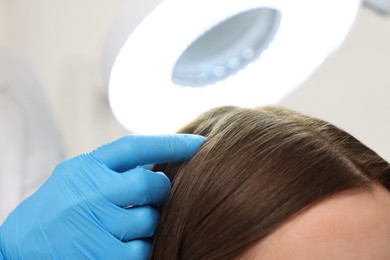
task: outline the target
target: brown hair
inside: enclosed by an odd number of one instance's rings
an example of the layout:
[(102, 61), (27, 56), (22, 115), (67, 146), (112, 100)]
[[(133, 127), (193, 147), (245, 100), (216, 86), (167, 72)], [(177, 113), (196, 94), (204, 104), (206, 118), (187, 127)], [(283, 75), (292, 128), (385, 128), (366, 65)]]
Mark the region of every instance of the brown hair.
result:
[(257, 109), (246, 109), (235, 107), (220, 107), (204, 113), (178, 132), (200, 134), (206, 136), (207, 140), (195, 155), (189, 161), (179, 164), (156, 165), (154, 169), (164, 171), (173, 182), (171, 192), (162, 209), (161, 223), (155, 236), (151, 259), (232, 259), (239, 256), (256, 242), (265, 237), (286, 221), (314, 204), (338, 192), (354, 189), (372, 187), (373, 182), (378, 182), (390, 189), (390, 165), (371, 150), (349, 134), (324, 121), (306, 116), (281, 107), (265, 107)]

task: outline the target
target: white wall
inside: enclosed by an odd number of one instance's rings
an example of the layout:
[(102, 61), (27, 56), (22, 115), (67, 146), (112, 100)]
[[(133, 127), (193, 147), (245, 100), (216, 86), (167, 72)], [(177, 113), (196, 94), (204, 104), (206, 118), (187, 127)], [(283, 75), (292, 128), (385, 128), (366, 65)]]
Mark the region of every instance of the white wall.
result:
[[(100, 144), (126, 133), (114, 120), (107, 105), (105, 90), (100, 73), (100, 56), (105, 36), (111, 22), (124, 0), (69, 0), (65, 1), (51, 0), (0, 0), (0, 15), (6, 15), (1, 21), (6, 20), (6, 39), (1, 37), (2, 31), (0, 25), (0, 40), (14, 49), (32, 64), (44, 87), (55, 117), (60, 129), (69, 156), (87, 151)], [(295, 93), (282, 103), (287, 106), (328, 120), (344, 128), (383, 155), (386, 159), (390, 161), (390, 101), (390, 18), (384, 19), (364, 9), (359, 16), (355, 27), (340, 51), (323, 65), (316, 74)]]
[(331, 58), (324, 63), (314, 76), (309, 79), (301, 88), (283, 102), (286, 106), (327, 120), (343, 128), (390, 161), (390, 16), (386, 19), (363, 8), (352, 31), (340, 50)]
[(5, 27), (4, 10), (4, 6), (2, 5), (4, 5), (3, 1), (5, 0), (0, 0), (0, 44), (5, 41)]
[(65, 1), (51, 0), (2, 0), (3, 11), (5, 15), (7, 34), (4, 44), (16, 52), (32, 65), (45, 90), (52, 111), (60, 130), (68, 155), (71, 156), (92, 149), (98, 145), (124, 134), (125, 132), (112, 117), (106, 98), (106, 89), (103, 83), (100, 71), (100, 58), (106, 34), (111, 23), (124, 0), (103, 0), (99, 1), (87, 0), (69, 0)]

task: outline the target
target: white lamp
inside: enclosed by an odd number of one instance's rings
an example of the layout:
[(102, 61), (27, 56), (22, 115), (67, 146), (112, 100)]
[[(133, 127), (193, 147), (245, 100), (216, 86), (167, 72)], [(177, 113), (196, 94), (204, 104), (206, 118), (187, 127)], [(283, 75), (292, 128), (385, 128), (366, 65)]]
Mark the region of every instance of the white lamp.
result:
[[(350, 29), (360, 5), (360, 0), (278, 0), (166, 0), (156, 2), (140, 12), (146, 15), (140, 23), (127, 30), (132, 32), (121, 49), (113, 65), (109, 79), (109, 95), (112, 111), (122, 125), (130, 131), (144, 134), (171, 133), (202, 112), (216, 106), (229, 105), (252, 107), (279, 102), (310, 76), (327, 57), (339, 47)], [(131, 1), (135, 13), (140, 1)]]

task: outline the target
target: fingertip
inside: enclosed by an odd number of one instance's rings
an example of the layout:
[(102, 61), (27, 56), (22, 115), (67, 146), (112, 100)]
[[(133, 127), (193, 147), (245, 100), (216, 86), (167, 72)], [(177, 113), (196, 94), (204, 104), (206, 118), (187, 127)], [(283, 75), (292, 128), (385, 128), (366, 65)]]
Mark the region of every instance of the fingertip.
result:
[(137, 227), (138, 238), (147, 238), (151, 237), (155, 234), (160, 218), (160, 214), (158, 210), (156, 208), (148, 206), (142, 206), (140, 207), (135, 207), (131, 209), (126, 210), (132, 212), (130, 211), (135, 212), (135, 213), (131, 215), (132, 219), (138, 219), (139, 221)]
[(107, 212), (103, 211), (98, 212), (99, 219), (106, 229), (108, 231), (114, 236), (118, 239), (125, 242), (127, 241), (131, 241), (135, 239), (140, 239), (151, 238), (155, 233), (157, 229), (159, 222), (160, 218), (160, 214), (159, 210), (154, 207), (150, 206), (137, 206), (124, 209), (119, 208), (111, 209)]
[(184, 138), (184, 142), (185, 140), (188, 156), (192, 156), (206, 140), (206, 137), (200, 135), (188, 134), (179, 134), (182, 135)]
[(159, 198), (161, 199), (156, 201), (154, 204), (154, 205), (159, 207), (159, 206), (163, 205), (163, 204), (169, 193), (172, 185), (170, 180), (167, 175), (166, 175), (162, 172), (157, 171), (159, 172), (154, 172), (154, 174), (158, 174), (161, 178), (160, 193)]
[(131, 195), (133, 201), (132, 205), (139, 206), (147, 205), (160, 206), (163, 204), (170, 191), (171, 187), (171, 183), (168, 177), (162, 172), (155, 172), (151, 171), (138, 167), (130, 173), (125, 173), (130, 176), (130, 180), (132, 188)]
[(152, 246), (152, 242), (149, 240), (145, 239), (143, 240), (133, 240), (125, 243), (129, 251), (129, 259), (142, 260), (147, 260), (151, 251)]
[(108, 200), (116, 205), (121, 207), (149, 205), (158, 206), (164, 202), (170, 191), (171, 185), (169, 178), (161, 172), (155, 172), (147, 170), (141, 167), (138, 167), (134, 169), (123, 173), (118, 176), (116, 183), (117, 187), (114, 189), (110, 186), (103, 190), (103, 193)]

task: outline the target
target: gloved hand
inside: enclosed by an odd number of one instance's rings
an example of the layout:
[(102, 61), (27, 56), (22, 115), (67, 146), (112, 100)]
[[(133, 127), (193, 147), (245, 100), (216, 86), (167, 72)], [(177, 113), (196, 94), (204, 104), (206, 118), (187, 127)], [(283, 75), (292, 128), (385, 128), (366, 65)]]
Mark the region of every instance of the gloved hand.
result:
[(191, 135), (145, 136), (129, 135), (101, 147), (90, 153), (78, 156), (59, 164), (50, 177), (37, 192), (20, 204), (9, 216), (0, 229), (0, 250), (6, 259), (148, 259), (151, 244), (148, 240), (154, 233), (159, 219), (159, 213), (153, 206), (162, 204), (170, 189), (169, 179), (163, 173), (155, 173), (139, 166), (157, 163), (182, 161), (190, 157), (204, 141), (204, 137)]

